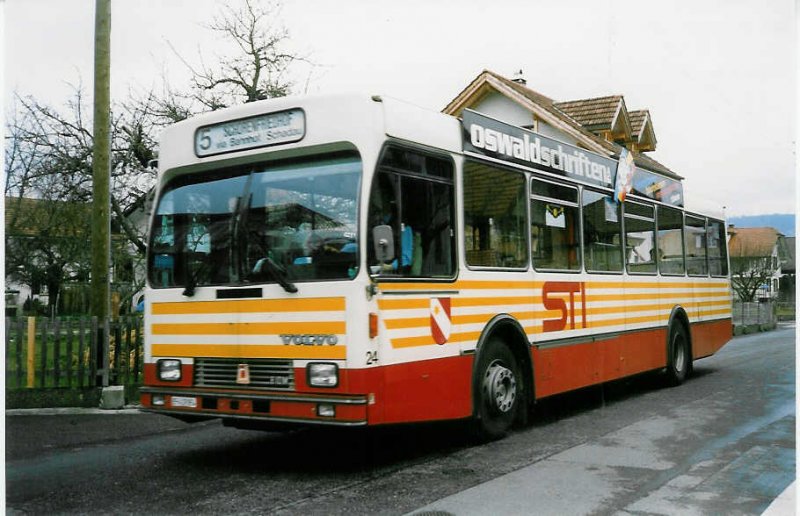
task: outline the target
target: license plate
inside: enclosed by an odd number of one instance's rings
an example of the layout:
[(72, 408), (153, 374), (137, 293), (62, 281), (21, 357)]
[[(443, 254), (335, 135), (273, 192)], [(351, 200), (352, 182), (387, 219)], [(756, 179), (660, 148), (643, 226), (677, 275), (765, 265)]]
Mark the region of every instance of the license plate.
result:
[(197, 398), (191, 397), (174, 396), (170, 398), (172, 407), (197, 408)]

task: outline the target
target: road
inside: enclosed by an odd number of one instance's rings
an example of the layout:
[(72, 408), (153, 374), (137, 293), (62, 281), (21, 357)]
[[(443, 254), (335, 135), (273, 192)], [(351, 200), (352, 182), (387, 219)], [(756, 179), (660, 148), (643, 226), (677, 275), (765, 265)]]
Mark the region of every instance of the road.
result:
[(460, 424), (407, 425), (361, 432), (301, 431), (285, 434), (228, 429), (215, 422), (190, 425), (162, 416), (135, 413), (60, 415), (7, 415), (6, 503), (9, 514), (93, 513), (219, 514), (393, 514), (447, 512), (454, 514), (760, 514), (795, 478), (795, 330), (793, 325), (772, 332), (736, 338), (715, 356), (695, 363), (695, 375), (680, 387), (662, 388), (660, 376), (648, 375), (549, 399), (538, 405), (533, 424), (500, 441), (481, 445), (470, 442)]

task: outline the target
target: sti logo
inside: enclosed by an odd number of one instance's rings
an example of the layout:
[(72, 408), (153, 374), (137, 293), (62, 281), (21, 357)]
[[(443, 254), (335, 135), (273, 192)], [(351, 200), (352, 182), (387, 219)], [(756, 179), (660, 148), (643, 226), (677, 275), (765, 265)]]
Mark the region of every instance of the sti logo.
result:
[[(587, 328), (586, 311), (586, 290), (584, 282), (545, 282), (542, 291), (542, 299), (545, 309), (552, 311), (558, 311), (562, 314), (558, 319), (543, 320), (543, 332), (553, 332), (565, 330), (569, 322), (569, 329), (573, 330), (577, 327)], [(576, 296), (580, 296), (580, 305), (576, 310)]]

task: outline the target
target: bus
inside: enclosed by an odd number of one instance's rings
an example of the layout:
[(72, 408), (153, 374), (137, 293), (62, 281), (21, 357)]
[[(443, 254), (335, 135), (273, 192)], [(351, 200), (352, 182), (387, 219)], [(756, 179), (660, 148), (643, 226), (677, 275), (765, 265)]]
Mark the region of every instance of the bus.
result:
[[(145, 304), (145, 363), (141, 402), (144, 409), (192, 421), (215, 418), (238, 428), (288, 428), (315, 425), (356, 427), (442, 420), (468, 419), (483, 438), (499, 438), (527, 417), (537, 399), (649, 371), (662, 370), (670, 384), (683, 383), (696, 360), (716, 353), (733, 335), (724, 214), (686, 208), (679, 180), (614, 160), (468, 110), (460, 119), (381, 96), (338, 95), (278, 98), (199, 115), (165, 129), (161, 138), (157, 190), (149, 234)], [(614, 182), (627, 175), (621, 191)]]

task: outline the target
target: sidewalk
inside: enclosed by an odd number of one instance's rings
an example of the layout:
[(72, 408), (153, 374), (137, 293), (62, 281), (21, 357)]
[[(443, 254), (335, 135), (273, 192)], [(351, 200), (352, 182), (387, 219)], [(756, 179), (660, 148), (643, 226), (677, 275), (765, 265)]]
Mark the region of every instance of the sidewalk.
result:
[[(415, 510), (407, 516), (418, 515), (483, 516), (489, 514), (502, 514), (510, 516), (535, 514), (542, 515), (585, 514), (593, 513), (602, 506), (603, 500), (613, 493), (610, 485), (603, 481), (603, 473), (593, 475), (585, 470), (564, 464), (563, 471), (537, 471), (537, 465), (533, 465), (497, 478)], [(771, 504), (761, 516), (792, 516), (797, 515), (796, 482), (792, 482)], [(617, 514), (629, 514), (623, 509)], [(670, 514), (665, 506), (663, 514)]]
[(127, 405), (122, 409), (118, 409), (114, 410), (95, 408), (67, 407), (59, 408), (43, 408), (21, 409), (10, 409), (5, 411), (5, 416), (44, 416), (67, 415), (109, 415), (132, 414), (140, 413), (139, 409), (140, 405)]

